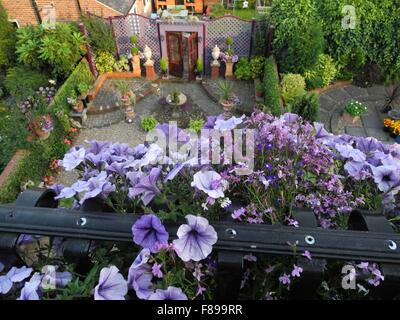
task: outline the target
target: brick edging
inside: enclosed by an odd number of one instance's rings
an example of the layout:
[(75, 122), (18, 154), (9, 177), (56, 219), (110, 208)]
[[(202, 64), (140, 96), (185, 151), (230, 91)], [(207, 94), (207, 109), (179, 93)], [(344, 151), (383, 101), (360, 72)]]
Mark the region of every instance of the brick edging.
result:
[(18, 149), (10, 160), (7, 165), (4, 169), (0, 176), (0, 189), (4, 187), (6, 184), (8, 179), (12, 174), (18, 166), (21, 161), (28, 153), (28, 151), (24, 149)]

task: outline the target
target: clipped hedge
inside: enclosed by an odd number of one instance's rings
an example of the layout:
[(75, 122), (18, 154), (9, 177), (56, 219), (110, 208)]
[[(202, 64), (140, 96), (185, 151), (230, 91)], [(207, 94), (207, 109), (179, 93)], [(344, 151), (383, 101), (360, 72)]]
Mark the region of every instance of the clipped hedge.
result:
[(264, 87), (264, 112), (270, 112), (276, 116), (280, 115), (282, 112), (280, 100), (279, 77), (275, 61), (272, 55), (265, 60), (264, 73), (263, 83)]
[(59, 120), (63, 125), (65, 130), (69, 130), (70, 128), (69, 120), (68, 116), (70, 109), (70, 107), (67, 102), (67, 98), (78, 92), (78, 86), (80, 83), (84, 83), (90, 87), (94, 83), (94, 78), (90, 70), (88, 63), (86, 59), (82, 59), (75, 69), (59, 89), (56, 94), (53, 102), (49, 106), (49, 111), (55, 114)]
[(49, 138), (43, 141), (36, 140), (28, 145), (28, 154), (22, 159), (17, 167), (5, 184), (0, 190), (0, 203), (6, 203), (14, 201), (20, 192), (23, 185), (30, 180), (34, 182), (40, 181), (44, 175), (49, 174), (49, 166), (53, 160), (62, 158), (70, 147), (64, 142), (64, 138), (69, 138), (70, 123), (69, 122), (69, 108), (67, 99), (73, 91), (77, 89), (78, 84), (83, 82), (89, 85), (93, 83), (94, 78), (90, 72), (89, 67), (86, 61), (82, 60), (57, 92), (52, 103), (48, 107), (48, 112), (51, 113), (54, 121), (54, 128)]

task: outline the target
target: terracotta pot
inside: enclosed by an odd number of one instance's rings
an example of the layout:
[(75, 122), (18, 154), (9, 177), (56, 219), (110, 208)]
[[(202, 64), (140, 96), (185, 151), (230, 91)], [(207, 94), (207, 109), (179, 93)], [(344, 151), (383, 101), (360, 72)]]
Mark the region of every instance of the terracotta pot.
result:
[(348, 112), (343, 112), (342, 116), (342, 120), (348, 123), (353, 123), (353, 124), (358, 122), (360, 120), (360, 116), (353, 116), (347, 113)]
[(225, 76), (226, 79), (232, 79), (233, 77), (233, 63), (231, 59), (230, 59), (226, 61), (226, 65)]
[(139, 55), (134, 55), (132, 58), (132, 64), (134, 77), (141, 77), (140, 56), (139, 58)]
[(233, 105), (233, 103), (229, 101), (220, 101), (221, 106), (222, 106), (225, 111), (230, 111), (232, 109)]
[(83, 112), (84, 106), (83, 101), (81, 100), (79, 100), (74, 108), (74, 110), (78, 113), (79, 113)]
[(264, 97), (264, 92), (262, 91), (256, 91), (256, 96), (261, 98)]
[(50, 136), (50, 132), (46, 132), (41, 130), (38, 130), (35, 132), (39, 139), (41, 140), (45, 140)]

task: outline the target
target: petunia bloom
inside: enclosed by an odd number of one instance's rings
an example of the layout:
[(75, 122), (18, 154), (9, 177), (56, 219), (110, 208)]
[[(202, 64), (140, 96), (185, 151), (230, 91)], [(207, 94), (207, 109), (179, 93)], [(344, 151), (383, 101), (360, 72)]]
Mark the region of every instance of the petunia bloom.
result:
[(144, 205), (147, 206), (152, 200), (155, 196), (161, 193), (157, 185), (157, 181), (161, 173), (161, 168), (153, 168), (147, 176), (142, 177), (139, 181), (133, 188), (129, 188), (129, 197), (134, 197), (140, 195)]
[(373, 178), (378, 187), (378, 189), (384, 192), (388, 191), (392, 188), (399, 184), (400, 178), (399, 172), (397, 167), (393, 166), (380, 166), (378, 167), (372, 167), (371, 169), (373, 174)]
[(125, 295), (127, 294), (128, 288), (127, 282), (119, 272), (118, 267), (112, 266), (108, 268), (103, 268), (100, 273), (99, 283), (95, 288), (95, 292), (94, 296), (95, 300), (125, 300)]
[(187, 296), (186, 295), (180, 288), (169, 286), (166, 290), (158, 289), (151, 295), (150, 296), (148, 300), (188, 300)]
[(179, 239), (174, 240), (173, 243), (177, 254), (182, 260), (186, 262), (190, 260), (199, 261), (207, 257), (212, 251), (212, 247), (217, 241), (217, 234), (214, 228), (209, 224), (208, 220), (202, 217), (191, 215), (187, 215), (186, 218), (188, 224), (184, 224), (179, 227), (177, 234)]
[(193, 175), (193, 181), (191, 185), (204, 192), (210, 197), (214, 199), (220, 198), (224, 198), (224, 182), (221, 176), (217, 172), (213, 171), (200, 171)]
[(78, 165), (84, 161), (85, 157), (85, 149), (81, 147), (73, 147), (69, 152), (65, 154), (64, 158), (60, 162), (60, 164), (67, 170), (65, 171), (70, 171), (77, 167)]
[(154, 291), (152, 287), (152, 281), (153, 277), (151, 265), (147, 263), (150, 258), (150, 252), (148, 248), (144, 248), (139, 254), (136, 258), (132, 264), (129, 269), (128, 279), (128, 283), (131, 288), (133, 288), (136, 294), (139, 299), (147, 299)]
[(157, 252), (157, 243), (162, 244), (167, 244), (169, 235), (159, 218), (152, 214), (144, 215), (138, 219), (132, 227), (133, 241), (144, 248), (148, 248), (152, 253)]

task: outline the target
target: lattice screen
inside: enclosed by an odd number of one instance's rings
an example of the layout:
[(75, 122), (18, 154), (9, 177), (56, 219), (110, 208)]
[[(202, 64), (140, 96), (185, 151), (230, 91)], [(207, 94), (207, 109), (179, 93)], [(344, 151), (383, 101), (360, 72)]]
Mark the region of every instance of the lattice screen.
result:
[(134, 14), (131, 14), (126, 16), (114, 17), (112, 18), (112, 22), (119, 54), (122, 55), (128, 55), (132, 47), (130, 41), (130, 37), (134, 35), (138, 35), (138, 47), (143, 52), (145, 45), (147, 45), (151, 48), (153, 55), (152, 59), (155, 61), (155, 67), (157, 72), (159, 72), (160, 52), (160, 45), (158, 37), (158, 30), (156, 22), (143, 16)]
[(227, 48), (225, 42), (226, 38), (230, 36), (235, 41), (232, 47), (236, 55), (240, 57), (249, 57), (251, 52), (252, 22), (239, 19), (232, 16), (228, 16), (226, 17), (222, 17), (215, 20), (207, 21), (208, 27), (207, 25), (206, 48), (206, 72), (210, 73), (210, 63), (212, 59), (211, 53), (216, 44), (224, 52)]

